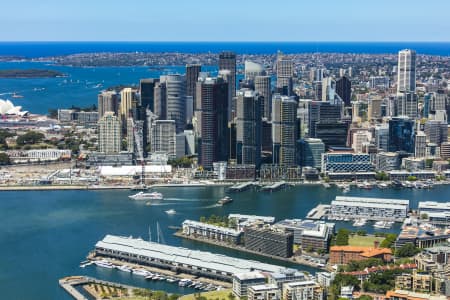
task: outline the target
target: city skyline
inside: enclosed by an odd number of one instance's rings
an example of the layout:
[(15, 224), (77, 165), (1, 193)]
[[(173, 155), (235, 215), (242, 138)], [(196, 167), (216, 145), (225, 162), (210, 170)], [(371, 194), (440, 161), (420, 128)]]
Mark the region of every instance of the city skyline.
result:
[[(449, 41), (447, 33), (450, 29), (450, 24), (440, 21), (446, 18), (445, 12), (450, 8), (450, 4), (442, 0), (434, 1), (433, 5), (424, 6), (420, 1), (402, 1), (389, 2), (385, 0), (369, 3), (362, 3), (355, 0), (337, 3), (330, 1), (315, 3), (310, 2), (302, 3), (289, 0), (274, 4), (270, 2), (250, 0), (243, 3), (233, 0), (223, 3), (210, 3), (204, 0), (186, 3), (178, 0), (172, 5), (137, 0), (131, 5), (103, 1), (89, 2), (85, 0), (69, 3), (52, 0), (41, 1), (38, 6), (32, 1), (27, 1), (3, 3), (3, 12), (13, 12), (5, 14), (0, 21), (1, 27), (11, 29), (0, 32), (0, 41), (350, 41)], [(424, 26), (423, 19), (427, 20)]]

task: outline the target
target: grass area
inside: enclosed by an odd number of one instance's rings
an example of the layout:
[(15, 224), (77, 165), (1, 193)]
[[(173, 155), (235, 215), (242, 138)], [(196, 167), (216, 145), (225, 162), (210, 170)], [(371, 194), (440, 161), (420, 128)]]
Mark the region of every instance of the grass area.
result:
[(349, 238), (349, 245), (352, 246), (358, 246), (373, 247), (375, 241), (379, 241), (380, 243), (386, 238), (382, 237), (376, 237), (372, 235), (363, 236), (355, 235), (350, 235)]
[[(204, 292), (200, 293), (200, 296), (204, 297), (209, 300), (209, 299), (213, 299), (213, 300), (217, 299), (222, 300), (227, 300), (229, 299), (228, 295), (231, 293), (231, 289), (222, 289), (224, 290), (216, 291)], [(195, 300), (196, 297), (194, 296), (197, 294), (188, 294), (190, 295), (185, 295), (179, 298), (179, 300)]]

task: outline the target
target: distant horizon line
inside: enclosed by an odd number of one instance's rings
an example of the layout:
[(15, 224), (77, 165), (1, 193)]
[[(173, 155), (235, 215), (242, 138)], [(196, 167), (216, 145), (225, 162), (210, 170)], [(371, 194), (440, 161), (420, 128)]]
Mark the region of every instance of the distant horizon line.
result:
[(449, 41), (339, 41), (335, 40), (309, 41), (273, 41), (269, 40), (265, 41), (234, 41), (230, 40), (218, 41), (204, 41), (200, 40), (190, 41), (178, 40), (180, 41), (170, 40), (156, 40), (158, 41), (134, 40), (129, 41), (123, 40), (60, 40), (16, 40), (18, 41), (10, 40), (6, 40), (4, 41), (0, 41), (0, 43), (93, 43), (158, 43), (421, 43), (425, 44), (430, 43), (450, 43), (450, 39)]

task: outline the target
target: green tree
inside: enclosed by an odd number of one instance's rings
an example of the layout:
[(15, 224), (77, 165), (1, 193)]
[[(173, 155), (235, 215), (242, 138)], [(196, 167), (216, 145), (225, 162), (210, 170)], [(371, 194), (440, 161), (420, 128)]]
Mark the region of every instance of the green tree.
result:
[(347, 229), (342, 228), (340, 229), (339, 229), (337, 234), (336, 236), (336, 240), (335, 244), (338, 246), (341, 246), (348, 245), (350, 231)]
[(10, 158), (7, 153), (1, 152), (0, 155), (0, 165), (7, 165), (11, 164), (11, 162)]
[(31, 145), (39, 143), (43, 140), (45, 136), (42, 133), (33, 131), (30, 131), (18, 137), (16, 141), (17, 145), (22, 146), (27, 145)]
[(423, 212), (420, 216), (420, 218), (425, 220), (428, 219), (428, 214), (424, 213)]
[(373, 300), (373, 296), (372, 298), (370, 295), (362, 295), (357, 299), (362, 300)]
[(411, 175), (407, 177), (407, 180), (410, 181), (415, 181), (418, 179), (416, 178), (418, 177), (414, 176)]
[(391, 234), (387, 234), (384, 240), (380, 243), (380, 247), (385, 248), (392, 248), (397, 237), (397, 235), (395, 234), (389, 233)]
[(385, 181), (389, 180), (389, 178), (388, 174), (387, 174), (383, 171), (379, 172), (377, 172), (375, 176), (375, 178), (376, 180)]
[(420, 252), (420, 248), (419, 250), (415, 245), (411, 243), (408, 243), (397, 249), (395, 254), (400, 257), (410, 257)]

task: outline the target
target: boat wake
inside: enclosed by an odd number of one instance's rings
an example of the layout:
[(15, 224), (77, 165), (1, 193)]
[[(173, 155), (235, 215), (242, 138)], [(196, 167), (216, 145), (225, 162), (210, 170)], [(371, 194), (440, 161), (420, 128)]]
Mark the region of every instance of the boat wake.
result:
[(164, 198), (164, 200), (173, 201), (188, 202), (196, 202), (199, 200), (192, 199), (176, 198)]

